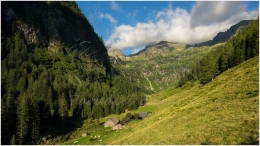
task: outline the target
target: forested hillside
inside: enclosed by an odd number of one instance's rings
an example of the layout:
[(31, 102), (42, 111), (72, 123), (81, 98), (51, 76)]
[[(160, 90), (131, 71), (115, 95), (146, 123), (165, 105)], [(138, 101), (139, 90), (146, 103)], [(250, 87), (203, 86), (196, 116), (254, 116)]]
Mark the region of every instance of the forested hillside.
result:
[[(211, 42), (210, 46), (188, 47), (184, 44), (163, 41), (149, 46), (135, 55), (125, 56), (118, 50), (111, 50), (110, 57), (102, 39), (96, 32), (75, 2), (48, 1), (42, 2), (11, 2), (3, 1), (1, 5), (1, 144), (21, 145), (26, 144), (59, 144), (64, 143), (74, 144), (76, 138), (81, 138), (78, 144), (185, 144), (256, 144), (259, 140), (259, 132), (255, 129), (259, 126), (258, 95), (258, 75), (259, 37), (259, 20), (244, 21), (232, 27), (226, 35), (219, 34), (215, 37), (218, 41)], [(137, 121), (138, 116), (132, 121), (124, 125), (124, 129), (115, 131), (103, 128), (103, 124), (109, 118), (116, 115), (122, 119), (126, 111), (134, 115), (134, 112), (149, 112), (147, 119)], [(82, 132), (87, 135), (104, 134), (104, 138), (99, 141), (90, 137), (82, 137)], [(120, 123), (127, 123), (124, 118)]]
[(110, 60), (108, 56), (101, 37), (95, 33), (93, 28), (74, 2), (1, 2), (1, 15), (2, 20), (1, 31), (1, 118), (1, 144), (39, 144), (41, 141), (41, 137), (54, 137), (62, 134), (67, 133), (76, 128), (73, 120), (78, 118), (89, 119), (96, 119), (113, 114), (119, 114), (123, 112), (127, 109), (135, 109), (139, 106), (145, 104), (145, 99), (140, 88), (117, 74), (110, 65)]
[[(115, 49), (108, 49), (113, 59), (115, 60), (113, 66), (118, 69), (123, 76), (129, 77), (129, 80), (151, 91), (159, 91), (167, 88), (173, 85), (178, 86), (182, 86), (188, 81), (195, 81), (199, 80), (204, 84), (208, 82), (228, 68), (235, 66), (248, 59), (258, 55), (258, 20), (244, 20), (232, 26), (222, 35), (216, 35), (210, 45), (203, 46), (203, 44), (191, 46), (183, 44), (161, 41), (155, 44), (146, 46), (143, 50), (135, 54), (130, 55), (126, 57), (121, 55), (115, 56)], [(223, 42), (229, 39), (228, 41), (223, 43)]]
[(186, 72), (184, 77), (182, 78), (180, 82), (180, 86), (184, 84), (189, 80), (197, 80), (199, 79), (202, 84), (205, 84), (211, 81), (218, 75), (226, 70), (235, 66), (249, 59), (259, 55), (259, 18), (256, 20), (252, 20), (249, 26), (246, 28), (238, 31), (238, 33), (224, 44), (219, 46), (216, 50), (214, 50), (209, 53), (198, 62), (194, 64), (193, 64), (191, 72)]

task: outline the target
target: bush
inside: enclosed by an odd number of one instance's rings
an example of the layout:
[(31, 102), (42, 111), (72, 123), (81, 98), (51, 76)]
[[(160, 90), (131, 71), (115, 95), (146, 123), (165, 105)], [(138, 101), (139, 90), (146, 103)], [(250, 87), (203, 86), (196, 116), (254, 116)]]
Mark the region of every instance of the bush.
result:
[(126, 115), (126, 119), (127, 118), (131, 119), (132, 117), (131, 113), (127, 113)]
[(139, 118), (140, 116), (140, 115), (136, 113), (135, 112), (134, 117), (135, 120)]

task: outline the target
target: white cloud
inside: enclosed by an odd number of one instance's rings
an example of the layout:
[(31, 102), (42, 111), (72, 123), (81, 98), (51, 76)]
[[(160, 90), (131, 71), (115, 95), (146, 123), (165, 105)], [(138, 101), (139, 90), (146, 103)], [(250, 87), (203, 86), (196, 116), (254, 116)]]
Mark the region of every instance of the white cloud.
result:
[(109, 14), (106, 14), (100, 13), (100, 17), (108, 20), (112, 23), (117, 23), (117, 20), (114, 18), (112, 18), (114, 17)]
[(121, 9), (118, 4), (113, 1), (111, 3), (111, 9), (114, 10), (119, 10), (120, 12)]
[(224, 21), (228, 19), (234, 15), (245, 11), (246, 10), (245, 3), (246, 2), (239, 1), (241, 2), (229, 1), (215, 1), (213, 2), (196, 2), (196, 3), (193, 8), (191, 13), (191, 22), (190, 24), (192, 28), (198, 26), (203, 25), (220, 22)]
[(235, 24), (242, 20), (256, 18), (258, 17), (258, 9), (251, 12), (246, 12), (246, 7), (242, 6), (246, 3), (240, 2), (196, 2), (192, 9), (191, 13), (184, 9), (179, 8), (173, 9), (170, 7), (158, 12), (156, 16), (154, 16), (153, 20), (146, 23), (138, 23), (134, 26), (126, 25), (122, 25), (115, 28), (112, 35), (105, 41), (107, 46), (121, 49), (129, 47), (137, 47), (144, 46), (148, 44), (158, 42), (162, 40), (174, 42), (189, 43), (198, 43), (212, 39), (218, 32), (227, 30), (230, 26)]

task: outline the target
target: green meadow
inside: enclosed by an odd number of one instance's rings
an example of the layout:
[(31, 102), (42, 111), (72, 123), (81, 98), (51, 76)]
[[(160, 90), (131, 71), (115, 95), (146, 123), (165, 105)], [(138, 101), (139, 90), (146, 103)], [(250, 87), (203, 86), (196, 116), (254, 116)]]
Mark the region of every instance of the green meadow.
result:
[[(255, 57), (233, 68), (229, 69), (218, 76), (212, 81), (205, 85), (199, 84), (199, 81), (193, 81), (179, 88), (171, 87), (147, 97), (147, 103), (143, 106), (134, 111), (129, 111), (119, 115), (113, 115), (95, 121), (85, 120), (83, 126), (72, 132), (73, 138), (59, 144), (136, 144), (212, 144), (258, 144), (259, 140), (259, 58)], [(127, 112), (133, 113), (137, 111), (143, 111), (152, 112), (143, 120), (134, 120), (127, 124), (124, 129), (118, 130), (112, 130), (112, 128), (105, 128), (99, 124), (107, 120), (112, 117), (116, 117), (120, 119), (124, 118)], [(88, 131), (91, 134), (83, 138), (81, 134)]]

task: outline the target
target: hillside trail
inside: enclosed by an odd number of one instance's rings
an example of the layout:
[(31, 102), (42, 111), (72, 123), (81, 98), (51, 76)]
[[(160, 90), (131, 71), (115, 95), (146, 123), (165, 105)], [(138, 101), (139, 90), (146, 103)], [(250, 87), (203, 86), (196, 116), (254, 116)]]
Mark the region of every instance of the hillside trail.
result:
[(143, 75), (149, 83), (150, 84), (150, 88), (153, 92), (154, 90), (154, 89), (149, 79), (142, 73)]

